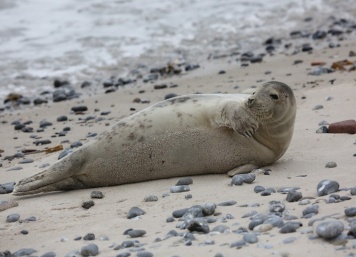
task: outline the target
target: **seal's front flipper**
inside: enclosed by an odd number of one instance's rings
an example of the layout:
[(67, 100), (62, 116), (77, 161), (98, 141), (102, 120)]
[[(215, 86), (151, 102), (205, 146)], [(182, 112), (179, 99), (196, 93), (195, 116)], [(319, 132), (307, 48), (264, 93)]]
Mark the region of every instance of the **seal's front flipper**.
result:
[(242, 174), (251, 172), (252, 170), (258, 168), (258, 166), (251, 164), (245, 164), (247, 165), (243, 165), (233, 169), (227, 172), (228, 176), (232, 177), (233, 176), (237, 174)]

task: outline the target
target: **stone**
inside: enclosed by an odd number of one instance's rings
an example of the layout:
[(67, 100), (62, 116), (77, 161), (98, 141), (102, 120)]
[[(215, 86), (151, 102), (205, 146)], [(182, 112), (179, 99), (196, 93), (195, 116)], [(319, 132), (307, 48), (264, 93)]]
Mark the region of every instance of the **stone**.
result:
[(318, 196), (322, 196), (334, 193), (338, 191), (339, 189), (339, 183), (335, 181), (329, 180), (322, 180), (317, 186), (317, 194)]
[(299, 201), (302, 197), (302, 193), (301, 192), (293, 191), (289, 191), (286, 198), (286, 201), (291, 202), (295, 202)]
[(127, 219), (131, 219), (135, 217), (140, 216), (146, 214), (144, 213), (146, 212), (141, 209), (137, 207), (132, 207), (129, 211), (127, 217)]
[(95, 256), (99, 254), (99, 249), (97, 245), (95, 244), (92, 244), (85, 246), (81, 248), (81, 255), (84, 256)]
[(316, 225), (316, 230), (315, 230), (319, 237), (321, 237), (327, 239), (331, 239), (335, 238), (341, 234), (343, 232), (344, 228), (344, 224), (341, 222), (337, 220), (335, 220), (329, 219), (331, 220), (321, 222)]
[(356, 216), (356, 207), (349, 207), (348, 209), (347, 207), (344, 211), (345, 215), (348, 217), (352, 217)]
[(336, 162), (330, 162), (326, 163), (325, 167), (328, 168), (333, 168), (337, 167), (337, 166)]
[(356, 132), (356, 121), (354, 120), (344, 120), (346, 121), (342, 121), (329, 124), (328, 133), (342, 133), (355, 134)]

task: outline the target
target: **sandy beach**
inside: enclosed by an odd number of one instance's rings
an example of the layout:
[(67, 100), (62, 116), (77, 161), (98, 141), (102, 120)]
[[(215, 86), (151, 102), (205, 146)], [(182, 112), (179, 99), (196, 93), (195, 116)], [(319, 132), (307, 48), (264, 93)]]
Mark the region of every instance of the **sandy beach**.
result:
[[(0, 211), (0, 256), (6, 256), (5, 251), (15, 252), (21, 249), (30, 248), (37, 250), (29, 256), (39, 256), (52, 251), (57, 256), (80, 256), (81, 248), (93, 243), (99, 247), (99, 256), (130, 256), (121, 254), (128, 252), (133, 256), (153, 256), (138, 253), (149, 252), (155, 256), (280, 256), (356, 256), (356, 235), (348, 235), (353, 217), (345, 217), (344, 209), (356, 206), (356, 196), (350, 195), (350, 188), (355, 187), (356, 135), (348, 134), (316, 133), (322, 121), (330, 123), (356, 118), (356, 89), (355, 70), (348, 71), (355, 66), (356, 56), (350, 52), (356, 52), (355, 31), (343, 40), (338, 41), (340, 46), (331, 48), (323, 44), (311, 51), (292, 54), (288, 51), (264, 56), (263, 61), (243, 67), (231, 57), (206, 60), (196, 70), (146, 83), (141, 80), (126, 86), (121, 86), (114, 92), (105, 95), (103, 88), (84, 87), (79, 98), (55, 103), (51, 101), (41, 105), (21, 106), (3, 110), (0, 114), (1, 153), (0, 184), (17, 181), (43, 170), (40, 166), (44, 164), (54, 164), (60, 152), (27, 154), (22, 158), (4, 159), (24, 149), (42, 150), (60, 145), (67, 149), (74, 141), (85, 143), (90, 141), (89, 133), (100, 133), (119, 120), (162, 100), (170, 93), (180, 95), (196, 93), (241, 93), (253, 91), (256, 86), (271, 80), (284, 82), (293, 89), (297, 102), (297, 114), (292, 142), (288, 150), (278, 162), (266, 168), (271, 170), (269, 175), (264, 175), (262, 170), (255, 171), (256, 179), (253, 183), (240, 186), (230, 186), (231, 179), (226, 175), (214, 175), (194, 176), (189, 192), (179, 193), (170, 193), (170, 188), (177, 182), (176, 178), (111, 187), (60, 192), (22, 197), (5, 194), (0, 195), (0, 201), (16, 202), (18, 206)], [(285, 207), (284, 216), (293, 215), (303, 225), (292, 233), (280, 233), (278, 226), (264, 232), (256, 232), (258, 243), (247, 243), (240, 247), (232, 247), (233, 243), (241, 240), (248, 229), (250, 217), (242, 218), (245, 214), (255, 211), (261, 214), (269, 214), (269, 201), (284, 201)], [(193, 233), (195, 239), (188, 244), (184, 236), (189, 230), (176, 228), (182, 222), (175, 218), (173, 222), (166, 222), (167, 218), (172, 216), (172, 211), (213, 202), (218, 205), (212, 218), (217, 220), (209, 224), (210, 230), (219, 225), (227, 226), (226, 232)], [(336, 239), (326, 240), (315, 235), (311, 221), (329, 216), (344, 223), (344, 230)], [(299, 202), (286, 202), (286, 194), (277, 192), (265, 197), (253, 191), (256, 185), (277, 190), (286, 187), (298, 187), (304, 199), (310, 202), (303, 206)], [(324, 179), (337, 181), (341, 187), (337, 194), (345, 200), (328, 203), (329, 195), (317, 196), (317, 184)], [(319, 67), (331, 68), (332, 64), (344, 60), (352, 62), (345, 69), (319, 75), (309, 75)], [(32, 121), (33, 133), (25, 133), (10, 124), (15, 121)], [(91, 200), (90, 193), (94, 190), (102, 191), (104, 199), (92, 199), (96, 204), (89, 209), (82, 208), (82, 202)], [(145, 211), (144, 215), (131, 219), (126, 218), (131, 207), (139, 207)], [(306, 208), (318, 204), (319, 212), (313, 217), (305, 218), (302, 213)], [(131, 238), (123, 233), (129, 229), (139, 229), (147, 232), (139, 238)], [(43, 119), (54, 123), (39, 133), (35, 132)], [(81, 114), (74, 114), (70, 109), (75, 106), (87, 106), (88, 110)], [(20, 214), (19, 222), (5, 222), (10, 214)], [(51, 144), (35, 146), (34, 140), (49, 139)], [(128, 248), (116, 247), (129, 240), (135, 241), (134, 246)], [(149, 195), (158, 196), (158, 201), (145, 203), (144, 198)], [(89, 233), (96, 235), (94, 240), (75, 239)], [(236, 201), (233, 206), (219, 206), (219, 202)], [(63, 138), (57, 135), (66, 127), (71, 128)], [(68, 116), (68, 121), (60, 122), (55, 120), (62, 115)], [(153, 89), (157, 84), (167, 84), (165, 89)], [(18, 164), (22, 159), (33, 159), (32, 163)], [(324, 167), (329, 162), (336, 162), (337, 166), (333, 168)], [(172, 230), (178, 233), (173, 236), (166, 236)], [(25, 221), (33, 215), (37, 221)], [(84, 121), (89, 115), (96, 118)], [(312, 66), (316, 62), (322, 62), (322, 65)], [(321, 109), (314, 109), (318, 105), (322, 105)], [(100, 112), (111, 112), (104, 116)], [(11, 170), (14, 166), (22, 169)]]

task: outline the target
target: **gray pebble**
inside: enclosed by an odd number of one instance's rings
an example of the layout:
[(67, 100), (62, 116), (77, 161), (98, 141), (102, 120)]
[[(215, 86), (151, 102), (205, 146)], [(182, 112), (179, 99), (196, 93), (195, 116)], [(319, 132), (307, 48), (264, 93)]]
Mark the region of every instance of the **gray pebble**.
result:
[(316, 130), (316, 133), (328, 133), (328, 129), (327, 126), (321, 126), (320, 128)]
[(257, 193), (263, 192), (265, 189), (263, 186), (255, 186), (254, 188), (254, 192)]
[(20, 219), (20, 215), (18, 214), (11, 214), (7, 216), (6, 222), (7, 222), (9, 223), (18, 221)]
[(193, 220), (189, 221), (189, 223), (187, 225), (187, 229), (192, 232), (193, 231), (205, 233), (205, 234), (210, 232), (210, 230), (208, 224), (204, 218), (194, 218)]
[(92, 191), (90, 195), (92, 197), (90, 198), (96, 199), (100, 199), (104, 198), (104, 194), (100, 191)]
[(40, 169), (47, 167), (51, 165), (48, 163), (44, 163), (40, 165), (39, 164), (39, 168), (42, 168)]
[(304, 199), (298, 202), (300, 203), (297, 204), (301, 205), (305, 205), (310, 204), (310, 200), (308, 199)]
[(337, 166), (336, 162), (330, 162), (326, 163), (325, 167), (328, 168), (333, 168), (337, 167)]
[(202, 207), (202, 211), (205, 217), (206, 216), (213, 215), (215, 211), (216, 207), (216, 204), (212, 203), (205, 203), (207, 204), (203, 204)]
[(300, 192), (295, 191), (292, 191), (288, 192), (286, 199), (287, 202), (295, 202), (299, 201), (302, 197), (302, 193)]
[(37, 220), (36, 217), (32, 216), (31, 216), (27, 218), (26, 217), (25, 221), (30, 222), (36, 221)]
[(302, 214), (304, 215), (302, 216), (305, 216), (309, 214), (317, 214), (318, 212), (319, 206), (317, 205), (311, 205), (313, 206), (308, 206), (307, 208), (303, 210)]
[(185, 199), (187, 199), (187, 200), (192, 198), (192, 195), (191, 194), (187, 194), (186, 196), (185, 194)]
[(0, 184), (0, 194), (5, 194), (12, 193), (14, 189), (15, 183), (16, 182), (7, 182), (9, 183)]
[(249, 174), (243, 174), (239, 175), (243, 178), (243, 182), (249, 184), (250, 184), (256, 179), (256, 175), (251, 173), (247, 173)]
[(322, 180), (317, 186), (317, 194), (318, 196), (322, 196), (334, 193), (338, 191), (339, 189), (339, 183), (335, 181), (329, 180)]
[(60, 153), (58, 157), (58, 161), (59, 160), (72, 153), (74, 151), (71, 149), (66, 149)]
[(256, 210), (253, 210), (243, 215), (241, 218), (245, 218), (250, 217), (258, 213), (257, 212)]
[(207, 217), (206, 220), (208, 223), (214, 223), (218, 220), (216, 218), (212, 217)]
[(270, 212), (283, 212), (285, 209), (285, 204), (281, 201), (270, 201), (269, 204), (269, 208)]
[(24, 235), (27, 235), (29, 233), (28, 230), (21, 230), (20, 233)]
[(158, 197), (154, 195), (149, 195), (144, 198), (144, 202), (154, 202), (158, 201)]
[(168, 217), (166, 220), (167, 223), (173, 222), (176, 220), (172, 217)]
[(12, 171), (21, 170), (24, 168), (22, 167), (13, 167), (6, 170), (7, 171)]
[(172, 216), (175, 218), (179, 218), (183, 217), (183, 215), (190, 209), (188, 208), (183, 208), (185, 209), (181, 209), (173, 211)]
[(257, 226), (263, 224), (264, 220), (261, 218), (258, 218), (254, 219), (249, 223), (248, 227), (251, 231), (252, 230)]
[(57, 255), (53, 252), (48, 252), (44, 254), (39, 257), (54, 257)]
[(224, 225), (218, 225), (216, 226), (210, 231), (214, 232), (218, 232), (223, 233), (230, 228)]
[(50, 122), (46, 120), (42, 120), (41, 122), (40, 120), (40, 128), (46, 128), (47, 126), (51, 126), (54, 125)]
[(170, 188), (170, 192), (173, 193), (178, 193), (190, 191), (190, 190), (189, 186), (185, 185), (182, 185), (178, 186), (173, 186)]
[(80, 147), (84, 144), (78, 141), (75, 142), (73, 142), (70, 146), (70, 148), (75, 148)]
[(26, 164), (34, 162), (34, 160), (30, 158), (26, 159), (24, 159), (19, 162), (19, 164)]
[(344, 228), (344, 224), (341, 222), (337, 220), (329, 220), (331, 221), (326, 221), (322, 222), (316, 226), (316, 233), (321, 237), (327, 239), (331, 239), (335, 238), (341, 234), (343, 232)]
[(95, 234), (91, 233), (86, 234), (83, 238), (83, 239), (88, 241), (95, 240)]
[(237, 202), (233, 200), (224, 202), (218, 204), (218, 206), (231, 206), (236, 204)]
[(218, 253), (213, 256), (215, 257), (224, 257), (224, 255), (220, 253)]
[(188, 185), (193, 184), (193, 179), (189, 177), (183, 177), (185, 178), (181, 178), (176, 182), (176, 186), (184, 185)]
[(285, 226), (282, 226), (279, 232), (284, 234), (285, 233), (291, 233), (296, 232), (297, 228), (294, 224), (290, 223), (286, 223), (286, 224), (283, 225)]
[(86, 246), (85, 246), (81, 248), (81, 252), (80, 252), (82, 256), (95, 256), (99, 254), (99, 249), (97, 245), (95, 244), (91, 244)]
[(277, 190), (278, 193), (287, 194), (292, 191), (296, 191), (300, 189), (300, 187), (283, 187)]
[(122, 242), (121, 246), (125, 248), (129, 248), (134, 246), (135, 245), (134, 241), (128, 240), (123, 242)]
[(135, 238), (140, 237), (146, 234), (146, 231), (142, 230), (130, 230), (128, 231), (127, 232), (127, 236), (128, 234), (131, 238)]
[(272, 194), (271, 191), (265, 190), (263, 191), (262, 191), (260, 195), (263, 196), (268, 196)]
[(144, 213), (146, 212), (141, 209), (137, 207), (132, 207), (129, 211), (127, 217), (127, 219), (131, 219), (135, 217), (140, 216), (146, 214)]
[(95, 205), (94, 201), (92, 200), (88, 200), (90, 201), (85, 201), (82, 203), (82, 207), (85, 209), (88, 209)]
[(323, 109), (323, 105), (317, 105), (313, 107), (313, 110), (316, 110)]
[(63, 122), (68, 120), (68, 117), (64, 115), (57, 117), (57, 122)]
[(137, 257), (151, 257), (154, 255), (150, 252), (146, 251), (141, 251), (143, 252), (139, 252), (137, 253)]
[(240, 241), (236, 241), (230, 244), (230, 247), (233, 248), (240, 248), (246, 245), (246, 242), (243, 240), (238, 240)]
[(350, 194), (352, 195), (356, 195), (356, 187), (352, 187), (350, 190)]
[(30, 248), (23, 248), (19, 250), (13, 253), (14, 254), (9, 256), (13, 257), (11, 256), (16, 257), (25, 256), (29, 256), (38, 251), (34, 250), (36, 249)]
[(270, 224), (274, 227), (282, 227), (284, 224), (284, 222), (282, 218), (275, 215), (271, 215), (265, 220), (264, 220), (263, 224)]
[(298, 239), (295, 237), (289, 237), (285, 239), (282, 241), (283, 244), (287, 244), (292, 243), (296, 240)]
[(243, 182), (243, 178), (239, 175), (234, 175), (232, 178), (231, 183), (229, 184), (234, 185), (241, 185), (245, 182)]
[(251, 233), (244, 234), (243, 236), (243, 240), (248, 243), (251, 244), (257, 243), (258, 241), (258, 239), (256, 233), (251, 232)]
[(349, 207), (348, 209), (347, 207), (344, 211), (345, 215), (348, 217), (352, 217), (356, 216), (356, 207)]

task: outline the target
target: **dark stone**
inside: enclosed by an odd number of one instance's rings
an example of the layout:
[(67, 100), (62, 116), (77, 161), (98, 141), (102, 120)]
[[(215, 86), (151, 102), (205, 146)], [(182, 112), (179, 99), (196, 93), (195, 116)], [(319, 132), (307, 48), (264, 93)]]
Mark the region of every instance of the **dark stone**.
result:
[(324, 39), (326, 37), (327, 33), (325, 31), (321, 31), (319, 30), (315, 32), (312, 36), (312, 37), (314, 40), (319, 39)]
[(265, 189), (263, 186), (260, 186), (258, 185), (254, 187), (254, 192), (257, 193), (263, 192)]
[(64, 115), (57, 117), (57, 122), (63, 122), (68, 120), (68, 117)]
[(100, 199), (104, 198), (104, 194), (100, 191), (92, 191), (91, 194), (91, 198)]
[(184, 185), (188, 185), (193, 184), (193, 179), (189, 177), (183, 177), (185, 178), (180, 178), (176, 183), (175, 185), (177, 186)]
[(221, 206), (231, 206), (236, 204), (237, 202), (233, 200), (230, 201), (222, 202), (216, 205)]
[(84, 201), (82, 204), (82, 206), (84, 209), (88, 209), (95, 205), (94, 201), (90, 200), (88, 201)]
[(0, 184), (0, 194), (5, 194), (12, 193), (14, 189), (14, 187), (16, 183), (14, 182), (7, 182), (9, 183)]
[(81, 252), (80, 252), (82, 256), (95, 256), (99, 254), (99, 249), (97, 245), (95, 244), (91, 244), (86, 246), (85, 246), (81, 248)]
[(334, 193), (338, 191), (339, 189), (339, 183), (335, 181), (329, 180), (322, 180), (317, 186), (317, 194), (318, 196), (322, 196)]
[(165, 84), (156, 84), (155, 86), (154, 84), (154, 89), (163, 89), (167, 88), (167, 85)]
[(302, 197), (302, 193), (295, 191), (289, 191), (287, 195), (286, 200), (289, 202), (295, 202), (299, 201)]
[(310, 44), (306, 43), (302, 45), (302, 51), (305, 52), (309, 52), (313, 50), (313, 47), (310, 46)]
[(36, 146), (41, 145), (49, 144), (52, 142), (49, 140), (37, 140), (33, 142)]
[(44, 103), (48, 103), (48, 101), (44, 99), (40, 98), (35, 98), (33, 102), (35, 106), (36, 105), (40, 105)]
[(128, 231), (127, 232), (127, 236), (128, 234), (131, 238), (135, 238), (140, 237), (146, 234), (146, 231), (142, 230), (130, 230)]
[(127, 219), (131, 219), (135, 217), (140, 216), (146, 214), (144, 213), (146, 212), (141, 209), (137, 207), (132, 207), (129, 211), (127, 217)]
[(344, 211), (345, 215), (348, 217), (352, 217), (356, 216), (356, 207), (349, 207), (348, 209), (347, 207)]
[(6, 222), (10, 223), (18, 221), (20, 219), (20, 215), (18, 214), (11, 214), (7, 216), (6, 221)]
[(175, 218), (179, 218), (183, 217), (185, 213), (190, 209), (188, 208), (183, 208), (185, 209), (181, 209), (174, 211), (173, 210), (172, 216)]
[(210, 232), (210, 230), (208, 224), (204, 218), (194, 218), (193, 220), (189, 221), (187, 225), (187, 229), (192, 232), (193, 231), (205, 233), (205, 234)]
[(70, 83), (67, 81), (58, 80), (54, 80), (54, 87), (57, 88), (69, 85)]
[(84, 112), (88, 110), (87, 106), (74, 106), (76, 107), (72, 107), (71, 110), (74, 112)]
[(84, 240), (89, 241), (95, 240), (95, 234), (91, 233), (86, 234), (83, 238)]
[(81, 147), (83, 144), (81, 142), (77, 141), (75, 142), (73, 142), (70, 146), (70, 148), (74, 148)]
[(179, 96), (178, 95), (174, 93), (170, 93), (166, 95), (165, 96), (164, 98), (165, 100), (175, 97)]

